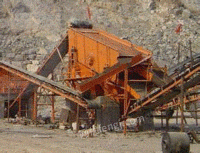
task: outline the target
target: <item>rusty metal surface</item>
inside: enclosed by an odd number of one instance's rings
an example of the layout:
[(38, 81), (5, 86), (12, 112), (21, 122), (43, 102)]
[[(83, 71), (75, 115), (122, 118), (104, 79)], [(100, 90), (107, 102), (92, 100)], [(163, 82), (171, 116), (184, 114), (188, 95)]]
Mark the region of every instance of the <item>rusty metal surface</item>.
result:
[[(40, 86), (57, 94), (70, 100), (72, 100), (77, 103), (78, 103), (83, 106), (86, 107), (86, 103), (87, 104), (83, 98), (82, 100), (80, 94), (76, 91), (72, 89), (61, 84), (55, 82), (47, 78), (25, 70), (19, 68), (5, 62), (0, 62), (0, 68), (1, 68), (22, 78), (38, 86)], [(33, 89), (30, 91), (33, 92)]]
[(25, 75), (31, 78), (38, 79), (42, 83), (44, 82), (49, 84), (53, 86), (61, 89), (65, 91), (65, 92), (69, 92), (75, 95), (78, 95), (78, 92), (68, 87), (63, 85), (60, 83), (55, 82), (47, 78), (36, 74), (32, 72), (28, 71), (25, 70), (15, 66), (3, 61), (0, 61), (0, 67), (3, 69), (5, 69), (5, 67), (11, 70), (15, 70), (19, 72), (23, 75)]
[[(173, 101), (163, 105), (164, 106), (158, 107), (157, 106), (156, 110), (165, 110), (169, 108), (169, 107), (173, 107), (181, 105), (180, 104), (180, 100), (178, 99), (177, 101), (173, 100)], [(196, 95), (196, 96), (191, 97), (188, 99), (185, 98), (184, 100), (184, 104), (190, 103), (194, 103), (198, 101), (199, 99), (200, 101), (200, 95)]]
[(3, 94), (8, 94), (9, 91), (12, 94), (18, 94), (27, 84), (27, 82), (19, 77), (11, 74), (6, 71), (1, 69), (0, 72), (0, 92), (1, 96)]

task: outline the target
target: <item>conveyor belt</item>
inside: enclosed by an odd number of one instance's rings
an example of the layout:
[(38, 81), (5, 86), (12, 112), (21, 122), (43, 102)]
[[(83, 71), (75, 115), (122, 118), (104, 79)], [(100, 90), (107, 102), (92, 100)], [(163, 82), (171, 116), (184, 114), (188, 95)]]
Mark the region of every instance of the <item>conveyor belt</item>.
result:
[[(80, 104), (81, 106), (86, 107), (87, 103), (85, 99), (82, 98), (80, 94), (76, 91), (59, 83), (53, 81), (48, 79), (48, 78), (41, 76), (36, 74), (19, 68), (5, 62), (1, 61), (0, 64), (0, 68), (4, 69), (9, 72), (19, 76), (20, 77), (28, 81), (29, 81), (35, 85), (40, 86), (53, 92), (68, 99)], [(34, 90), (32, 89), (31, 91), (33, 92)]]
[(64, 35), (64, 37), (60, 42), (53, 50), (49, 55), (47, 55), (42, 64), (38, 69), (38, 70), (35, 72), (39, 75), (46, 77), (48, 77), (49, 74), (52, 73), (55, 68), (58, 64), (59, 63), (61, 62), (61, 58), (63, 58), (68, 52), (68, 38), (67, 33), (65, 37)]
[[(186, 66), (191, 64), (191, 59), (189, 59), (191, 58), (187, 59), (182, 62), (181, 62), (178, 64), (170, 68), (169, 67), (168, 73), (169, 71), (169, 76), (171, 76), (175, 73), (177, 73), (175, 72), (179, 73), (183, 71), (188, 67)], [(193, 56), (194, 64), (193, 62), (194, 65), (200, 62), (200, 54), (197, 54)]]
[[(62, 58), (67, 54), (68, 50), (68, 38), (67, 33), (62, 40), (59, 43), (53, 50), (49, 55), (47, 55), (42, 64), (38, 69), (36, 72), (38, 74), (42, 76), (46, 77), (54, 70), (56, 66), (60, 63), (61, 59)], [(33, 92), (35, 85), (31, 83), (29, 83), (18, 96), (15, 101), (14, 102), (18, 99), (18, 97), (21, 97), (21, 99), (27, 101), (29, 99)]]
[(99, 74), (97, 74), (93, 77), (85, 81), (80, 84), (77, 84), (78, 88), (81, 92), (83, 92), (91, 88), (91, 87), (104, 81), (110, 77), (116, 74), (117, 74), (127, 68), (129, 68), (133, 66), (137, 65), (149, 59), (150, 57), (151, 56), (143, 57), (142, 58), (142, 54), (139, 54), (138, 52), (138, 54), (133, 57), (132, 57), (131, 61), (127, 62), (128, 63), (123, 63), (123, 64), (119, 62), (113, 66), (109, 68), (106, 69), (106, 70)]
[(183, 62), (182, 65), (177, 66), (177, 68), (181, 68), (181, 70), (178, 75), (175, 76), (171, 82), (164, 86), (159, 88), (158, 89), (153, 91), (138, 102), (136, 106), (132, 105), (132, 109), (129, 111), (129, 115), (135, 115), (139, 112), (141, 112), (145, 109), (152, 109), (152, 110), (159, 106), (169, 102), (180, 93), (180, 88), (179, 86), (182, 81), (182, 79), (183, 77), (185, 82), (184, 85), (185, 90), (194, 86), (200, 82), (200, 73), (199, 75), (200, 67), (200, 61), (199, 56), (196, 56), (193, 64), (192, 67), (185, 67), (185, 64), (189, 62)]

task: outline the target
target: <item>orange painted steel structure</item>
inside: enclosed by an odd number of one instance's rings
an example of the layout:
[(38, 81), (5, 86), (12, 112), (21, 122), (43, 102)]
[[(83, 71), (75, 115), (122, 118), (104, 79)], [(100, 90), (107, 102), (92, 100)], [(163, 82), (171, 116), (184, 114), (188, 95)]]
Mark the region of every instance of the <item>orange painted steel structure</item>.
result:
[(68, 30), (69, 42), (69, 58), (68, 71), (66, 75), (66, 80), (67, 84), (71, 84), (73, 88), (83, 93), (90, 91), (90, 99), (94, 99), (99, 96), (107, 96), (116, 101), (121, 107), (123, 115), (125, 119), (128, 111), (129, 107), (135, 100), (140, 99), (141, 95), (135, 91), (134, 87), (131, 84), (131, 77), (135, 73), (139, 74), (139, 77), (134, 78), (134, 80), (140, 82), (147, 81), (151, 81), (153, 75), (151, 74), (152, 63), (151, 59), (152, 53), (125, 40), (120, 39), (117, 37), (102, 31), (91, 29), (76, 29), (72, 28)]
[[(14, 75), (3, 69), (0, 69), (0, 92), (3, 97), (5, 97), (2, 99), (7, 99), (7, 104), (7, 108), (15, 104), (8, 102), (9, 98), (10, 100), (14, 95), (14, 97), (18, 95), (25, 87), (28, 83), (27, 81), (19, 77), (14, 74)], [(17, 100), (18, 104), (18, 115), (21, 116), (22, 107), (21, 104), (21, 99), (19, 99)], [(5, 114), (9, 114), (9, 113), (8, 109), (3, 110), (5, 111), (6, 110), (8, 111), (3, 113)], [(6, 96), (7, 95), (9, 96)]]
[(55, 86), (54, 82), (43, 77), (35, 74), (25, 73), (27, 71), (21, 71), (16, 68), (16, 67), (14, 68), (6, 64), (7, 65), (3, 65), (1, 62), (0, 68), (6, 70), (6, 71), (26, 80), (37, 85), (38, 87), (42, 87), (43, 88), (51, 91), (61, 96), (79, 104), (80, 105), (84, 107), (86, 107), (86, 102), (84, 102), (84, 100), (79, 99), (78, 94), (74, 91), (71, 89), (69, 89), (60, 85), (61, 86)]
[[(33, 107), (32, 114), (32, 119), (35, 120), (36, 120), (37, 114), (37, 105), (38, 107), (37, 100), (37, 89), (38, 87), (43, 88), (56, 94), (74, 102), (85, 108), (87, 108), (87, 101), (81, 98), (81, 96), (75, 91), (74, 90), (61, 85), (56, 84), (55, 82), (44, 77), (26, 71), (15, 67), (7, 63), (0, 62), (0, 70), (3, 71), (9, 72), (9, 73), (21, 78), (22, 79), (26, 80), (31, 83), (35, 84), (36, 86), (37, 87), (33, 88), (33, 99), (32, 103)], [(53, 101), (52, 99), (52, 109), (54, 108)], [(17, 101), (21, 102), (21, 98), (20, 97)], [(55, 114), (52, 114), (52, 118), (54, 115)], [(54, 111), (55, 110), (51, 111), (54, 112)], [(26, 87), (25, 85), (24, 87)], [(20, 104), (21, 106), (21, 103)]]
[[(184, 99), (184, 104), (193, 103), (198, 101), (199, 99), (200, 101), (200, 94), (197, 92), (200, 88), (199, 84), (198, 86), (197, 84), (196, 86), (191, 88), (187, 90), (187, 94), (185, 95), (183, 101)], [(156, 108), (156, 111), (160, 111), (168, 109), (170, 107), (174, 108), (175, 106), (179, 106), (180, 104), (180, 97), (175, 97), (172, 101), (166, 104), (165, 104), (162, 106)]]
[(0, 93), (3, 94), (8, 94), (9, 90), (8, 92), (9, 89), (11, 93), (15, 93), (16, 94), (18, 93), (26, 86), (27, 82), (19, 77), (15, 76), (17, 75), (12, 75), (7, 72), (8, 71), (2, 70), (0, 72)]
[[(179, 106), (180, 104), (180, 99), (175, 99), (177, 100), (173, 100), (173, 101), (166, 104), (161, 107), (157, 107), (156, 110), (159, 111), (165, 110), (171, 107)], [(195, 96), (191, 96), (189, 99), (185, 97), (184, 100), (184, 104), (192, 103), (197, 101), (200, 100), (200, 95), (193, 95)]]
[[(54, 69), (61, 60), (62, 62), (62, 58), (64, 57), (68, 50), (68, 38), (66, 33), (58, 44), (49, 55), (47, 55), (43, 61), (43, 62), (36, 72), (38, 74), (42, 76), (46, 77), (53, 72)], [(30, 83), (32, 82), (28, 82), (25, 86), (20, 92), (13, 102), (12, 103), (9, 108), (12, 108), (16, 102), (20, 102), (21, 103), (22, 99), (24, 102), (24, 97), (26, 102), (24, 103), (27, 103), (27, 101), (31, 96), (32, 95), (34, 94), (33, 90), (34, 86), (35, 85)], [(54, 109), (54, 103), (52, 100), (52, 109)], [(54, 112), (54, 110), (51, 111)], [(54, 116), (54, 114), (51, 115)], [(35, 116), (37, 115), (32, 115)], [(28, 96), (28, 99), (27, 98)]]
[[(132, 105), (129, 114), (138, 112), (140, 110), (150, 109), (155, 110), (158, 106), (160, 109), (165, 108), (165, 109), (168, 108), (168, 105), (169, 107), (172, 100), (173, 102), (173, 105), (180, 105), (180, 103), (176, 100), (177, 101), (173, 101), (173, 97), (174, 98), (178, 97), (180, 93), (180, 87), (182, 83), (183, 85), (183, 79), (184, 81), (184, 90), (186, 90), (190, 91), (196, 89), (195, 85), (197, 87), (200, 81), (200, 77), (199, 73), (200, 69), (200, 62), (198, 59), (196, 63), (197, 64), (190, 66), (192, 67), (185, 67), (185, 70), (183, 71), (174, 78), (173, 79), (170, 83), (165, 85), (164, 87), (162, 86), (155, 92), (147, 95), (146, 97), (139, 101), (137, 105)], [(193, 99), (194, 100), (189, 101), (185, 99), (184, 102), (187, 103), (192, 102), (196, 99), (197, 100), (196, 96), (195, 99), (193, 96)], [(185, 65), (184, 63), (183, 67)]]
[(150, 56), (152, 52), (144, 50), (140, 47), (136, 46), (125, 40), (120, 39), (112, 35), (106, 33), (102, 31), (99, 31), (91, 29), (71, 29), (68, 31), (69, 39), (69, 55), (70, 59), (69, 68), (68, 72), (69, 78), (74, 78), (78, 74), (80, 78), (89, 77), (93, 77), (94, 75), (94, 71), (97, 73), (101, 73), (107, 68), (111, 67), (116, 64), (118, 63), (118, 57), (122, 56), (133, 57), (137, 55), (137, 54), (141, 54), (144, 56)]
[[(107, 96), (120, 105), (121, 111), (121, 118), (126, 119), (128, 114), (132, 114), (150, 105), (154, 104), (154, 100), (178, 87), (181, 83), (181, 77), (167, 78), (168, 81), (157, 76), (153, 71), (152, 53), (151, 52), (140, 47), (132, 44), (128, 41), (120, 39), (117, 37), (100, 30), (75, 28), (70, 28), (64, 38), (46, 59), (35, 75), (24, 70), (19, 69), (11, 65), (0, 62), (0, 68), (1, 72), (0, 75), (3, 79), (4, 73), (9, 73), (22, 80), (26, 80), (30, 83), (22, 84), (22, 89), (14, 102), (21, 101), (28, 88), (32, 89), (29, 95), (33, 100), (33, 108), (32, 112), (33, 120), (36, 120), (37, 116), (38, 97), (37, 92), (38, 87), (48, 90), (52, 94), (48, 94), (52, 97), (52, 120), (54, 120), (54, 104), (53, 95), (59, 95), (87, 109), (89, 108), (89, 104), (99, 96)], [(64, 80), (66, 84), (65, 86), (60, 86), (55, 82), (46, 78), (53, 70), (59, 62), (63, 62), (63, 57), (68, 53), (69, 63), (65, 67)], [(189, 80), (193, 76), (199, 72), (200, 66), (198, 65), (185, 71), (183, 76), (185, 80)], [(145, 85), (145, 87), (141, 89), (146, 92), (146, 95), (137, 90), (136, 84)], [(159, 90), (155, 93), (150, 93), (151, 90), (159, 86)], [(157, 71), (164, 73), (162, 69), (156, 66)], [(155, 102), (159, 104), (159, 100)]]
[[(37, 101), (36, 90), (38, 87), (46, 89), (56, 94), (64, 97), (86, 108), (88, 107), (87, 100), (82, 99), (82, 96), (87, 91), (91, 91), (91, 95), (90, 100), (100, 95), (107, 96), (113, 99), (123, 107), (124, 113), (127, 112), (132, 100), (140, 99), (140, 94), (138, 94), (130, 84), (131, 80), (142, 82), (145, 80), (147, 81), (151, 81), (152, 75), (150, 71), (152, 63), (151, 62), (151, 52), (132, 44), (126, 40), (122, 40), (105, 32), (91, 29), (75, 29), (71, 28), (67, 33), (68, 37), (63, 39), (60, 44), (66, 42), (68, 47), (64, 47), (65, 51), (63, 50), (61, 55), (58, 48), (63, 48), (62, 45), (55, 48), (51, 54), (44, 60), (44, 64), (40, 67), (36, 73), (46, 77), (54, 70), (50, 66), (51, 62), (55, 61), (55, 53), (57, 53), (56, 61), (62, 61), (63, 56), (68, 52), (69, 58), (68, 69), (65, 80), (66, 80), (66, 85), (75, 89), (77, 93), (82, 93), (82, 95), (74, 95), (70, 91), (69, 93), (56, 87), (51, 84), (45, 82), (43, 78), (35, 74), (34, 75), (30, 74), (23, 70), (22, 71), (8, 64), (2, 63), (0, 66), (1, 70), (9, 72), (23, 80), (26, 80), (30, 83), (25, 85), (10, 107), (11, 108), (15, 102), (22, 100), (24, 95), (29, 87), (31, 82), (34, 86), (31, 85), (33, 98), (33, 118), (36, 119)], [(134, 73), (139, 73), (141, 74), (139, 78), (129, 78), (129, 76)]]

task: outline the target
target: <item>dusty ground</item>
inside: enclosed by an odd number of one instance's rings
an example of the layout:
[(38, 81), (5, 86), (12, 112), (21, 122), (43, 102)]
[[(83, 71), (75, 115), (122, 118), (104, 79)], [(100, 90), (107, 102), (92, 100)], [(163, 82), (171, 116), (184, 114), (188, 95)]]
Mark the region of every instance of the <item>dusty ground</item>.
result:
[[(109, 152), (122, 153), (120, 152), (133, 153), (161, 153), (161, 131), (152, 132), (129, 133), (126, 137), (121, 133), (110, 133), (102, 134), (98, 136), (94, 136), (93, 138), (85, 138), (81, 139), (80, 134), (76, 134), (62, 130), (54, 129), (56, 130), (49, 130), (43, 127), (27, 126), (16, 124), (7, 123), (7, 120), (0, 120), (0, 138), (1, 136), (0, 142), (1, 146), (0, 147), (0, 153), (36, 153), (65, 152), (92, 153), (101, 152), (99, 153)], [(191, 145), (191, 153), (199, 153), (200, 149), (200, 145), (195, 143)]]

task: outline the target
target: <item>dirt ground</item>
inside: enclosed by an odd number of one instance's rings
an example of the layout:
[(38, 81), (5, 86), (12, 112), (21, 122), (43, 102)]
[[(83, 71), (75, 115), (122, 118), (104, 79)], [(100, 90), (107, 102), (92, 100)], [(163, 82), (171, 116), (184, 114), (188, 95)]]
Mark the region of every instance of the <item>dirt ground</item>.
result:
[[(75, 134), (71, 132), (65, 130), (55, 129), (50, 130), (44, 127), (37, 127), (34, 125), (30, 125), (26, 126), (24, 125), (7, 123), (7, 119), (1, 119), (0, 122), (0, 153), (56, 153), (63, 152), (70, 153), (74, 152), (81, 153), (108, 153), (112, 152), (119, 153), (162, 153), (161, 144), (161, 131), (154, 131), (134, 133), (128, 133), (126, 137), (121, 133), (110, 133), (106, 132), (105, 134), (95, 135), (91, 138), (81, 138), (80, 134)], [(191, 153), (200, 153), (200, 145), (195, 143), (190, 145), (191, 149)]]

